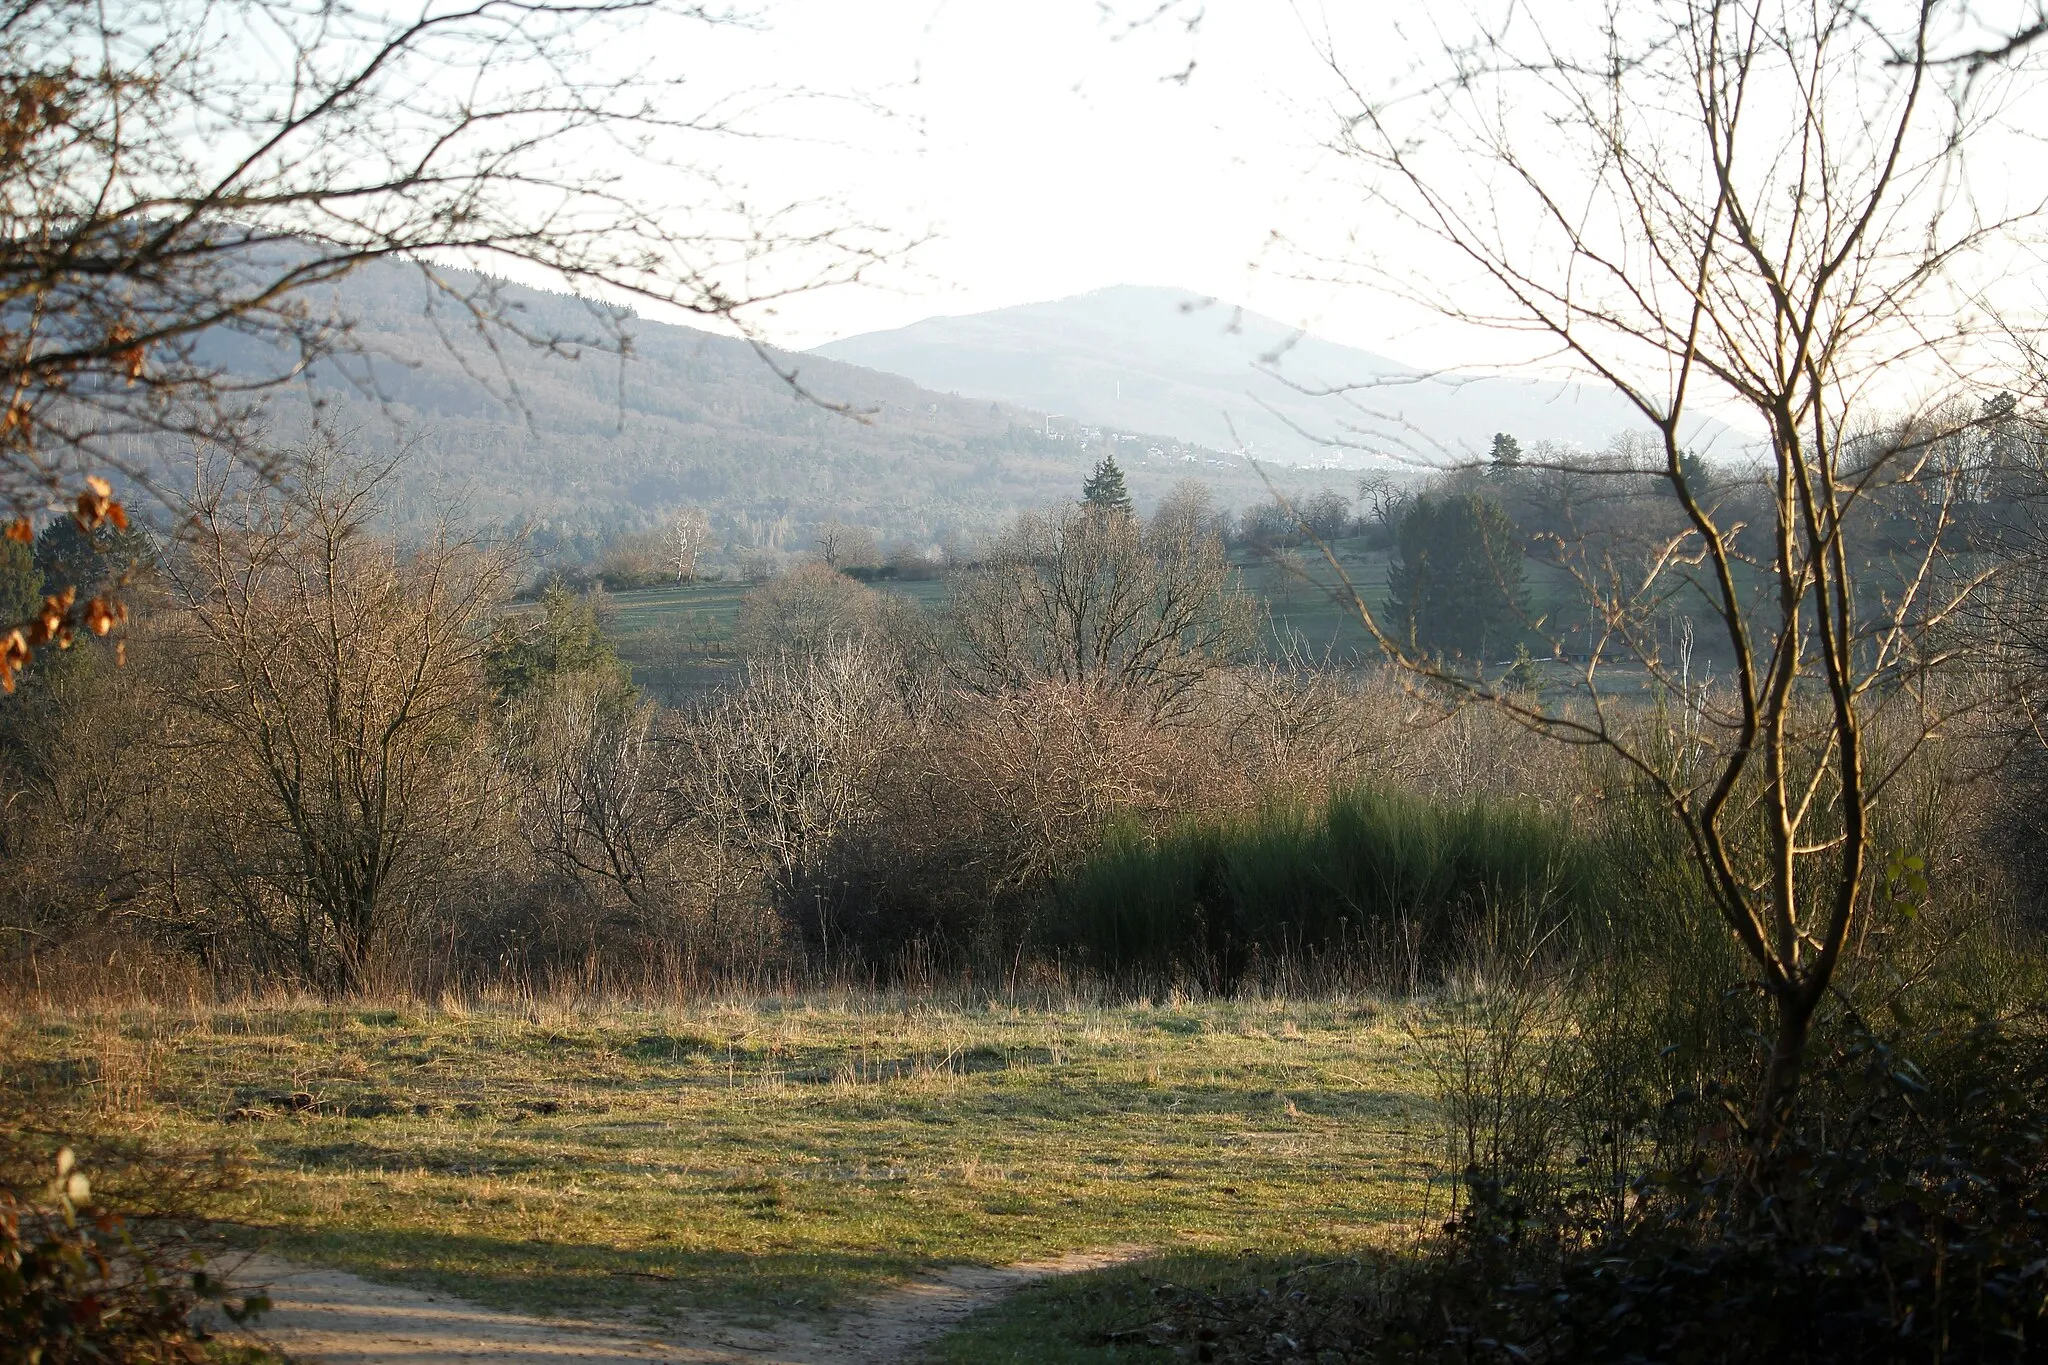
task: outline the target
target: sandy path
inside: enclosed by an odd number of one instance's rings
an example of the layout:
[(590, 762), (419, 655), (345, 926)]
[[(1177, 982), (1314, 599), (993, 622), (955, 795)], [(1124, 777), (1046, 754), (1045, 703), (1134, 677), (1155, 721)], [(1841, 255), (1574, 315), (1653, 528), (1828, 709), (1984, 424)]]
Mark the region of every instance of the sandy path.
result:
[(822, 1323), (792, 1321), (766, 1329), (723, 1324), (707, 1317), (679, 1334), (657, 1337), (636, 1333), (628, 1324), (544, 1318), (481, 1308), (456, 1299), (373, 1283), (342, 1272), (255, 1257), (236, 1276), (238, 1284), (267, 1285), (275, 1307), (262, 1319), (261, 1336), (299, 1362), (339, 1365), (380, 1362), (390, 1365), (553, 1365), (622, 1365), (626, 1362), (670, 1362), (681, 1365), (894, 1365), (983, 1307), (1036, 1280), (1115, 1266), (1142, 1257), (1145, 1248), (1117, 1247), (995, 1268), (962, 1266), (933, 1270)]

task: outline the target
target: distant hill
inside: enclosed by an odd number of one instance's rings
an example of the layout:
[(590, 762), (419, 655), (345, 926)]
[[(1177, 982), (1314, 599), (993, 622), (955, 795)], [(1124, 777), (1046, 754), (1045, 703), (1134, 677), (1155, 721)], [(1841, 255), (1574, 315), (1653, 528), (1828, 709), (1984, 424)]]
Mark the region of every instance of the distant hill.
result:
[[(1300, 463), (1328, 459), (1339, 440), (1356, 455), (1375, 451), (1438, 459), (1481, 456), (1497, 431), (1510, 432), (1526, 446), (1542, 438), (1597, 447), (1615, 433), (1644, 425), (1622, 399), (1598, 388), (1510, 378), (1426, 374), (1391, 359), (1313, 338), (1266, 317), (1182, 291), (1121, 285), (1057, 301), (1016, 306), (968, 316), (931, 318), (904, 328), (849, 337), (816, 348), (811, 354), (901, 374), (930, 389), (1004, 402), (1086, 423), (1157, 432), (1205, 445)], [(1698, 443), (1731, 453), (1738, 442), (1727, 428), (1709, 419), (1694, 436)], [(1329, 389), (1368, 384), (1340, 398)]]
[[(351, 319), (366, 359), (316, 371), (308, 388), (272, 399), (272, 428), (281, 440), (304, 428), (313, 404), (368, 451), (414, 448), (395, 486), (394, 520), (412, 524), (453, 508), (471, 522), (532, 525), (538, 543), (593, 544), (620, 531), (651, 527), (680, 504), (706, 506), (725, 545), (804, 550), (816, 526), (830, 518), (872, 527), (886, 537), (931, 544), (950, 533), (976, 537), (1024, 508), (1076, 496), (1090, 465), (1112, 441), (1142, 506), (1186, 476), (1199, 473), (1231, 507), (1264, 499), (1266, 489), (1246, 463), (1128, 429), (1122, 442), (1110, 434), (1047, 433), (1043, 414), (988, 400), (926, 391), (907, 379), (819, 356), (775, 354), (819, 399), (848, 405), (859, 417), (842, 416), (799, 397), (747, 343), (685, 327), (630, 319), (631, 360), (589, 350), (577, 359), (500, 337), (496, 354), (445, 299), (436, 304), (416, 271), (392, 264), (350, 275), (321, 305)], [(587, 305), (567, 297), (507, 285), (503, 295), (534, 334), (592, 335), (597, 329)], [(259, 356), (225, 354), (228, 363), (254, 368)], [(1293, 492), (1321, 484), (1305, 478), (1288, 484)]]

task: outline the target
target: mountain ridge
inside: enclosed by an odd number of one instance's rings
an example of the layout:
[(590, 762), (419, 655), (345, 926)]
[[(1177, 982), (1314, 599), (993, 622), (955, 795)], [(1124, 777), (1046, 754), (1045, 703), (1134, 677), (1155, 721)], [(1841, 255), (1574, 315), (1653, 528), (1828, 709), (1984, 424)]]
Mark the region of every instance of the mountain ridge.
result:
[[(903, 327), (839, 338), (806, 353), (901, 374), (929, 389), (1004, 402), (1089, 423), (1123, 423), (1204, 445), (1303, 464), (1336, 460), (1385, 466), (1481, 458), (1496, 431), (1507, 431), (1527, 446), (1543, 439), (1596, 448), (1619, 431), (1644, 428), (1638, 413), (1616, 394), (1585, 385), (1475, 373), (1430, 372), (1375, 353), (1334, 343), (1232, 304), (1180, 289), (1119, 285), (1058, 299), (960, 315), (931, 317)], [(1719, 422), (1702, 418), (1691, 437), (1699, 444), (1730, 449), (1739, 438)]]

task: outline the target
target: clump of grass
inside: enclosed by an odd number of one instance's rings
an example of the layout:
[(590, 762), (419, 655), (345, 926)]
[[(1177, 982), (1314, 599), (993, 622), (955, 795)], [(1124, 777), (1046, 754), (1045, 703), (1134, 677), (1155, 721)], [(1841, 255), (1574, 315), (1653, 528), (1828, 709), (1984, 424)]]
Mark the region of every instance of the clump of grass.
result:
[(1183, 824), (1153, 836), (1126, 829), (1112, 831), (1100, 851), (1056, 888), (1056, 916), (1099, 971), (1192, 980), (1227, 990), (1257, 961), (1307, 956), (1352, 963), (1389, 985), (1411, 987), (1464, 960), (1471, 939), (1504, 917), (1554, 930), (1589, 927), (1607, 887), (1597, 844), (1531, 803), (1481, 798), (1450, 804), (1389, 787), (1362, 786), (1336, 793), (1320, 807), (1274, 802), (1239, 820)]

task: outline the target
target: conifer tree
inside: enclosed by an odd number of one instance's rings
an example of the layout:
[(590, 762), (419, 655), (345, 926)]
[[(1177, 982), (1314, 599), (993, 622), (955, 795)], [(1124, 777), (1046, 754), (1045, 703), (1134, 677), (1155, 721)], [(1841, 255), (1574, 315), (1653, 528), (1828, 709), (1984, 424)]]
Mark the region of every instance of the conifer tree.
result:
[(1504, 431), (1494, 434), (1491, 450), (1491, 463), (1495, 470), (1503, 470), (1512, 469), (1521, 463), (1521, 449), (1516, 438)]
[(1106, 512), (1115, 511), (1128, 516), (1134, 513), (1133, 503), (1126, 486), (1123, 474), (1114, 459), (1113, 453), (1106, 453), (1083, 486), (1083, 500), (1089, 506)]
[(1390, 595), (1387, 610), (1405, 646), (1428, 656), (1484, 660), (1521, 634), (1524, 627), (1522, 547), (1512, 521), (1498, 503), (1473, 493), (1437, 498), (1419, 497), (1402, 519), (1396, 533), (1396, 556), (1388, 571)]

